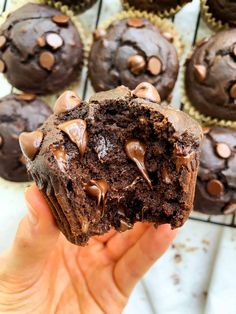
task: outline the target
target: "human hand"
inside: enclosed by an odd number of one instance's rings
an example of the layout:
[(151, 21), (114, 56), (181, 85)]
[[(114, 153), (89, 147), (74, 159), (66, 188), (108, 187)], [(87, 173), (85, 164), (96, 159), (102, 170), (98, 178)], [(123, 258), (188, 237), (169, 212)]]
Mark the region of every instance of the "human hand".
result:
[(12, 247), (0, 256), (0, 313), (29, 314), (27, 313), (48, 314), (83, 313), (87, 314), (112, 313), (121, 313), (127, 302), (132, 289), (143, 275), (166, 250), (177, 232), (172, 231), (168, 225), (162, 225), (156, 229), (150, 224), (137, 223), (133, 229), (124, 233), (119, 233), (112, 231), (105, 235), (91, 239), (87, 247), (78, 247), (68, 242), (60, 233), (56, 225), (46, 202), (34, 184), (26, 192), (26, 199), (30, 213), (21, 221)]

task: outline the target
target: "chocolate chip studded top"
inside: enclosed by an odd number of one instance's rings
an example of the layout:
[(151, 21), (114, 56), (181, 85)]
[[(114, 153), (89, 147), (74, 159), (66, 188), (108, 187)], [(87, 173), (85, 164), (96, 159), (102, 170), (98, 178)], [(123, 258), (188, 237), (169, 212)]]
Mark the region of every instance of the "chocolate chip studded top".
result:
[(232, 120), (236, 121), (236, 78), (235, 74), (236, 68), (236, 43), (235, 45), (236, 29), (219, 32), (208, 40), (203, 41), (196, 47), (191, 59), (187, 60), (186, 69), (186, 78), (185, 82), (187, 94), (192, 104), (202, 113), (215, 118)]
[[(82, 13), (94, 5), (97, 1), (98, 0), (60, 0), (60, 1), (63, 5), (67, 5), (68, 6), (76, 13)], [(49, 3), (50, 5), (50, 2)]]
[(167, 10), (168, 12), (171, 8), (175, 9), (178, 5), (182, 6), (189, 2), (191, 2), (191, 0), (155, 0), (151, 1), (143, 0), (124, 0), (124, 2), (128, 2), (130, 5), (135, 7), (136, 9), (141, 10), (153, 11), (158, 12)]
[(216, 19), (230, 24), (230, 25), (235, 27), (236, 23), (236, 2), (231, 0), (207, 0), (207, 5), (209, 6), (209, 10), (213, 15)]
[(234, 130), (218, 127), (204, 128), (205, 136), (202, 145), (202, 151), (200, 161), (200, 167), (198, 175), (194, 209), (209, 214), (232, 214), (236, 212), (236, 131)]
[[(46, 119), (51, 113), (51, 109), (43, 102), (34, 96), (35, 95), (27, 94), (16, 95), (12, 94), (0, 99), (0, 176), (8, 180), (22, 182), (30, 180), (30, 176), (27, 174), (26, 167), (26, 160), (21, 151), (18, 140), (19, 136), (21, 132), (28, 132), (35, 131)], [(35, 147), (33, 142), (28, 151), (30, 155), (33, 155)]]
[[(94, 40), (89, 59), (89, 73), (93, 86), (96, 91), (108, 90), (123, 84), (133, 90), (140, 83), (145, 81), (151, 83), (157, 88), (162, 100), (165, 100), (169, 95), (174, 87), (178, 72), (178, 59), (176, 51), (174, 47), (166, 38), (171, 39), (166, 33), (162, 35), (156, 27), (147, 20), (136, 18), (129, 18), (113, 22), (107, 30), (97, 30), (94, 35)], [(99, 55), (99, 59), (96, 57)]]
[(78, 32), (68, 16), (63, 15), (60, 11), (48, 6), (29, 3), (12, 13), (0, 28), (0, 72), (4, 73), (9, 82), (17, 88), (26, 92), (37, 94), (53, 93), (65, 87), (74, 80), (78, 78), (82, 63), (82, 45), (80, 36)]

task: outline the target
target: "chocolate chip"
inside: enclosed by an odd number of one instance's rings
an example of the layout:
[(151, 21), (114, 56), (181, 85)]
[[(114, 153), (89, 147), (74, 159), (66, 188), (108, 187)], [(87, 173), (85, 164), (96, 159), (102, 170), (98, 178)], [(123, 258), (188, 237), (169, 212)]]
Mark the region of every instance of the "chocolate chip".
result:
[(1, 35), (0, 38), (0, 49), (4, 48), (6, 44), (7, 40), (5, 36)]
[(205, 135), (209, 133), (210, 132), (210, 128), (208, 127), (202, 127), (203, 134)]
[(207, 191), (211, 196), (216, 197), (220, 197), (224, 192), (224, 186), (221, 181), (220, 181), (216, 179), (214, 179), (210, 180), (207, 184)]
[(6, 71), (6, 67), (4, 62), (0, 59), (0, 73), (4, 73)]
[(177, 155), (175, 156), (176, 162), (175, 160), (176, 164), (176, 171), (179, 172), (182, 166), (187, 168), (189, 172), (190, 170), (191, 172), (191, 163), (195, 158), (196, 157), (195, 152), (191, 152), (191, 153), (185, 156), (181, 155), (183, 156)]
[(128, 26), (136, 28), (140, 28), (140, 27), (144, 26), (144, 21), (142, 19), (138, 18), (129, 18), (127, 21)]
[(122, 232), (132, 229), (133, 225), (129, 223), (122, 219), (120, 219), (120, 226), (118, 230), (118, 231)]
[(128, 58), (128, 66), (130, 70), (133, 74), (137, 75), (145, 69), (146, 65), (145, 59), (140, 55), (133, 55)]
[(101, 180), (92, 180), (87, 184), (86, 184), (84, 188), (85, 192), (89, 194), (91, 196), (97, 199), (97, 207), (100, 209), (102, 209), (101, 216), (103, 216), (107, 199), (107, 194), (109, 187), (108, 183), (103, 179), (99, 179)]
[(39, 62), (42, 68), (47, 69), (45, 70), (51, 71), (55, 63), (55, 59), (54, 55), (50, 52), (42, 52), (39, 57)]
[(36, 40), (37, 45), (40, 47), (44, 47), (46, 44), (46, 42), (44, 38), (42, 37), (38, 37)]
[(80, 119), (76, 119), (74, 120), (70, 120), (66, 122), (59, 125), (58, 124), (58, 128), (67, 134), (72, 142), (76, 144), (79, 150), (80, 155), (82, 158), (84, 154), (87, 146), (88, 140), (88, 135), (86, 129), (86, 123), (84, 120)]
[(236, 56), (236, 46), (234, 46), (233, 51), (234, 56)]
[(64, 172), (65, 171), (65, 167), (67, 163), (67, 156), (65, 150), (63, 146), (58, 146), (60, 147), (54, 147), (53, 152), (53, 154), (57, 162), (58, 166), (60, 169), (60, 170)]
[(2, 147), (3, 143), (3, 138), (0, 134), (0, 149)]
[(55, 24), (63, 25), (68, 24), (68, 23), (70, 19), (67, 15), (57, 15), (52, 17), (53, 22), (57, 23)]
[(54, 113), (57, 114), (58, 114), (70, 111), (71, 110), (80, 105), (81, 101), (81, 99), (72, 91), (65, 91), (57, 100), (54, 107)]
[(148, 68), (148, 70), (151, 74), (156, 76), (160, 74), (162, 68), (162, 64), (160, 60), (156, 57), (151, 57), (148, 62), (147, 70)]
[(162, 35), (165, 39), (172, 43), (174, 38), (173, 37), (172, 33), (168, 32), (163, 32)]
[(138, 168), (142, 175), (152, 189), (152, 184), (145, 166), (145, 162), (144, 160), (146, 152), (146, 148), (145, 145), (138, 140), (134, 139), (130, 139), (132, 140), (127, 140), (125, 144), (125, 150), (127, 155), (131, 160), (135, 162)]
[(21, 94), (16, 94), (16, 98), (20, 100), (29, 101), (29, 102), (34, 100), (36, 99), (36, 95), (34, 94), (27, 93), (23, 93)]
[(161, 101), (160, 96), (158, 92), (155, 87), (152, 84), (145, 82), (141, 83), (132, 91), (132, 93), (133, 95), (139, 98), (147, 99), (148, 100), (153, 102), (160, 103)]
[(46, 40), (47, 44), (55, 50), (59, 48), (63, 45), (63, 40), (60, 35), (59, 35), (56, 33), (48, 33), (46, 36)]
[(95, 41), (99, 40), (100, 39), (105, 36), (106, 36), (106, 32), (107, 33), (105, 29), (96, 29), (93, 33), (93, 37)]
[(228, 159), (231, 155), (231, 148), (225, 143), (217, 143), (216, 146), (216, 153), (217, 153), (219, 157), (226, 159)]
[(21, 164), (26, 165), (27, 163), (27, 161), (24, 155), (22, 154), (19, 158), (19, 162), (20, 160)]
[(36, 131), (30, 132), (24, 132), (20, 134), (19, 141), (21, 149), (25, 157), (26, 157), (31, 160), (33, 160), (35, 156), (38, 152), (42, 141), (43, 139), (43, 134), (41, 131), (37, 130)]
[(230, 96), (235, 99), (236, 99), (236, 83), (231, 87), (230, 92)]
[(236, 212), (236, 203), (231, 203), (227, 205), (226, 206), (223, 211), (224, 214), (227, 215), (235, 214)]
[(198, 81), (201, 82), (205, 80), (207, 74), (207, 70), (205, 66), (203, 65), (197, 64), (199, 65), (194, 65), (194, 69), (195, 75)]

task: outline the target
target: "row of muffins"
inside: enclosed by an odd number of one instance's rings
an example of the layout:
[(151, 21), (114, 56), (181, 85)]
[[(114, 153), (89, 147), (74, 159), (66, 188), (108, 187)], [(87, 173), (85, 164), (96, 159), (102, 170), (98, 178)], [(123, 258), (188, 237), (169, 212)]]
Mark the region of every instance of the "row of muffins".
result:
[[(92, 56), (92, 52), (94, 47), (94, 63), (90, 58), (89, 69), (91, 64), (90, 76), (93, 83), (93, 76), (95, 90), (102, 90), (101, 86), (105, 82), (97, 82), (97, 80), (106, 80), (105, 83), (112, 84), (105, 87), (105, 89), (113, 88), (115, 82), (118, 86), (122, 83), (119, 78), (119, 75), (126, 80), (125, 84), (130, 82), (135, 85), (138, 83), (130, 78), (141, 76), (140, 81), (149, 80), (156, 85), (163, 99), (167, 99), (173, 87), (178, 71), (178, 61), (177, 54), (171, 42), (174, 40), (172, 32), (159, 32), (149, 21), (142, 19), (136, 19), (132, 18), (114, 22), (106, 31), (102, 30), (95, 32), (95, 41), (90, 56)], [(230, 186), (226, 181), (222, 183), (221, 178), (217, 173), (211, 173), (211, 176), (203, 183), (203, 189), (211, 199), (213, 203), (220, 198), (225, 198), (225, 202), (221, 201), (217, 213), (230, 213), (229, 207), (232, 210), (234, 202), (233, 193), (235, 191), (230, 188), (230, 194), (228, 191)], [(50, 60), (60, 60), (60, 56), (65, 52), (60, 52), (61, 44), (55, 49), (55, 44), (51, 44), (47, 37), (39, 36), (37, 42), (43, 42), (42, 48), (49, 50), (49, 60), (45, 58), (47, 66), (50, 65)], [(156, 52), (151, 50), (148, 44), (143, 53), (143, 36), (149, 36), (153, 39), (155, 37), (158, 45), (158, 50), (164, 55), (156, 57)], [(119, 35), (124, 33), (126, 38), (119, 47), (114, 47), (114, 38), (111, 33), (117, 36), (115, 38), (120, 40)], [(234, 146), (232, 142), (228, 147), (230, 146), (230, 155), (224, 160), (226, 169), (234, 153)], [(103, 75), (96, 76), (96, 70), (93, 74), (94, 66), (101, 62), (100, 67), (104, 66)], [(212, 151), (214, 155), (217, 153), (217, 147), (221, 144), (226, 144), (225, 140), (216, 143), (212, 140)], [(60, 25), (65, 32), (70, 21), (63, 16), (62, 20), (68, 20)], [(134, 36), (138, 44), (129, 45), (130, 36)], [(55, 17), (63, 14), (54, 12), (50, 19), (54, 24)], [(60, 41), (61, 32), (58, 37), (50, 42), (63, 42), (65, 45), (64, 38)], [(113, 63), (106, 60), (115, 55), (117, 56), (117, 60)], [(98, 51), (102, 56), (101, 47), (103, 48), (103, 58), (97, 59)], [(198, 76), (197, 71), (193, 66), (194, 78)], [(206, 42), (202, 42), (196, 49), (203, 47)], [(112, 68), (110, 79), (107, 70), (107, 69)], [(166, 55), (171, 56), (168, 60), (164, 60)], [(199, 209), (207, 208), (208, 205), (204, 207), (201, 205)], [(174, 62), (169, 68), (170, 60)], [(215, 157), (223, 159), (220, 154)], [(27, 78), (33, 79), (28, 73)], [(59, 52), (59, 57), (53, 55)], [(163, 73), (167, 74), (165, 80)], [(212, 171), (209, 164), (208, 170)], [(216, 213), (215, 207), (213, 207), (214, 212)], [(191, 89), (196, 89), (193, 85)], [(216, 112), (213, 107), (212, 112)], [(224, 130), (218, 132), (226, 132)], [(55, 56), (52, 59), (51, 55)], [(52, 69), (45, 69), (49, 71)]]

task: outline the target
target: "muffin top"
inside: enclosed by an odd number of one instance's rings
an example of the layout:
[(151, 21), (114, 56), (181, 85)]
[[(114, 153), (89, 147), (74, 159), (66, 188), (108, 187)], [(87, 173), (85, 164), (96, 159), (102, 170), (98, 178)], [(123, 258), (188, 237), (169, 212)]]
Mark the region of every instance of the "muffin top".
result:
[(231, 214), (236, 212), (236, 132), (235, 130), (219, 127), (204, 128), (205, 136), (202, 143), (201, 149), (200, 166), (198, 176), (194, 209), (209, 214)]
[(179, 5), (181, 6), (187, 3), (193, 1), (191, 0), (147, 0), (124, 0), (126, 1), (132, 6), (133, 6), (137, 9), (151, 11), (161, 11), (170, 10), (171, 8), (175, 8), (174, 9)]
[(14, 93), (0, 99), (0, 176), (7, 180), (21, 182), (30, 180), (30, 177), (27, 173), (25, 164), (26, 164), (25, 158), (23, 156), (19, 145), (18, 138), (21, 132), (27, 131), (32, 131), (41, 126), (46, 119), (52, 112), (50, 108), (42, 101), (33, 95), (27, 94), (15, 95)]
[(77, 78), (82, 64), (82, 43), (78, 31), (70, 20), (68, 16), (63, 15), (60, 11), (48, 6), (29, 3), (12, 13), (0, 28), (0, 72), (3, 72), (10, 83), (15, 87), (26, 92), (37, 94), (53, 93), (63, 88)]
[(236, 24), (236, 1), (228, 0), (207, 0), (207, 5), (209, 6), (209, 10), (213, 15), (215, 18), (224, 22), (228, 23), (233, 26), (235, 26)]
[(214, 118), (236, 120), (236, 78), (235, 74), (236, 68), (236, 46), (235, 42), (236, 34), (236, 29), (231, 29), (231, 30), (219, 32), (207, 40), (207, 39), (200, 42), (195, 49), (191, 58), (187, 60), (186, 65), (185, 85), (187, 94), (191, 103), (202, 113), (210, 116)]
[(151, 83), (157, 88), (162, 100), (166, 99), (174, 87), (178, 72), (179, 65), (176, 51), (174, 47), (163, 35), (172, 40), (171, 33), (165, 33), (161, 34), (159, 30), (153, 24), (147, 20), (142, 18), (129, 18), (127, 19), (119, 20), (112, 23), (107, 30), (97, 30), (94, 34), (94, 42), (91, 49), (89, 60), (89, 74), (95, 91), (102, 91), (111, 89), (123, 84), (133, 90), (139, 83), (145, 81)]

